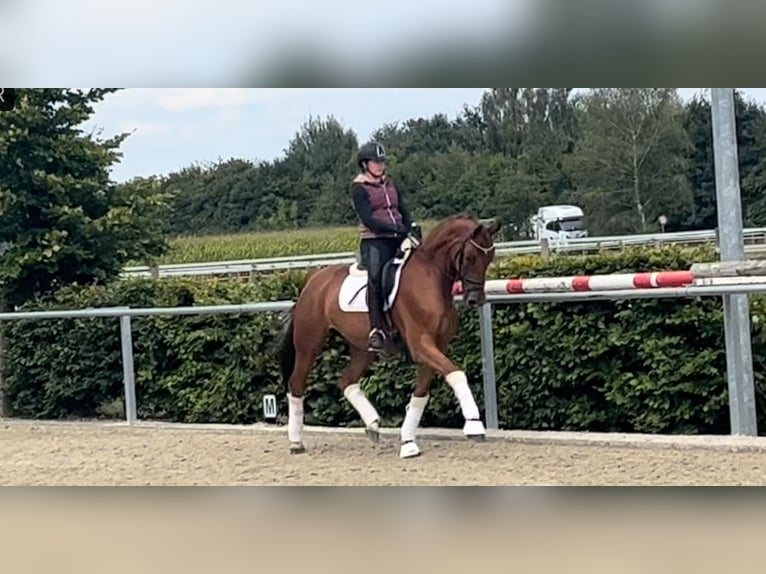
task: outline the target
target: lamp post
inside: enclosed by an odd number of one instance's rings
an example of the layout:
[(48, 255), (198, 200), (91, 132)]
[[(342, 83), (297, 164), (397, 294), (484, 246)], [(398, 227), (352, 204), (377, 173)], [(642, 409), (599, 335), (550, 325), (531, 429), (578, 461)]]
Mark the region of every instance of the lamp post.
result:
[(663, 214), (659, 216), (658, 221), (661, 227), (661, 232), (664, 233), (665, 231), (665, 225), (666, 227), (668, 221), (667, 217)]

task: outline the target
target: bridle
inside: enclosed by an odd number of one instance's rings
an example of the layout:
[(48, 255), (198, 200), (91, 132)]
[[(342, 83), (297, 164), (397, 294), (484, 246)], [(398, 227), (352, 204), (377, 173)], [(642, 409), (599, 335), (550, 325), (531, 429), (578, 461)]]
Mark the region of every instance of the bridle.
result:
[(460, 251), (455, 257), (454, 264), (454, 268), (457, 274), (453, 281), (458, 278), (465, 286), (472, 285), (475, 287), (483, 289), (485, 281), (483, 279), (479, 281), (463, 275), (463, 267), (466, 247), (470, 244), (486, 255), (495, 249), (494, 243), (489, 248), (478, 244), (472, 237), (469, 237), (463, 241)]

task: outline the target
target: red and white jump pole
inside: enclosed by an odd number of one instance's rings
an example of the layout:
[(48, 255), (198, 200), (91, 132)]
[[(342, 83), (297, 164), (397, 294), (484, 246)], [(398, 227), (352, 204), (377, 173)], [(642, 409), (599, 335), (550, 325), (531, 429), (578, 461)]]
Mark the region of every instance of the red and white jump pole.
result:
[[(691, 271), (662, 271), (660, 272), (643, 272), (639, 273), (560, 277), (546, 277), (522, 279), (494, 279), (485, 281), (485, 293), (490, 294), (512, 294), (554, 292), (601, 291), (682, 287), (694, 284), (695, 276)], [(457, 282), (453, 287), (453, 295), (459, 295), (463, 294), (462, 282)]]

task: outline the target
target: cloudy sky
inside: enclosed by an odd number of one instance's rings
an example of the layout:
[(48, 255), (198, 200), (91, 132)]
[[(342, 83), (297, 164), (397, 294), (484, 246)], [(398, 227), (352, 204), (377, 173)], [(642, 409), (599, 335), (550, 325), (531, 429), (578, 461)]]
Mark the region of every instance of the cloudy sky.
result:
[(452, 117), (466, 104), (478, 104), (483, 88), (451, 88), (438, 89), (416, 88), (262, 88), (148, 89), (128, 89), (109, 96), (98, 106), (92, 120), (86, 126), (102, 128), (105, 136), (124, 131), (135, 131), (123, 145), (124, 162), (113, 170), (116, 180), (138, 176), (167, 173), (196, 162), (214, 161), (232, 157), (270, 160), (282, 155), (290, 140), (310, 115), (325, 117), (332, 114), (347, 127), (353, 129), (360, 140), (366, 139), (372, 131), (386, 123), (443, 112)]
[[(208, 88), (147, 88), (125, 90), (109, 96), (100, 104), (87, 128), (98, 127), (107, 136), (123, 131), (134, 131), (123, 145), (124, 161), (113, 170), (114, 178), (120, 181), (133, 177), (168, 173), (197, 162), (209, 162), (232, 157), (270, 160), (282, 155), (287, 144), (309, 115), (322, 116), (334, 115), (347, 127), (353, 129), (361, 141), (367, 139), (371, 132), (385, 123), (432, 115), (441, 112), (453, 118), (465, 104), (473, 105), (479, 102), (484, 88)], [(745, 94), (766, 104), (766, 88), (744, 88)], [(699, 88), (682, 88), (678, 90), (685, 99), (699, 92)]]
[[(546, 0), (387, 0), (385, 5), (338, 0), (320, 2), (229, 0), (0, 0), (0, 77), (5, 85), (21, 87), (70, 86), (135, 86), (111, 97), (99, 107), (92, 123), (107, 134), (136, 130), (124, 145), (124, 162), (113, 171), (117, 179), (175, 171), (192, 163), (235, 157), (271, 159), (278, 156), (308, 116), (336, 116), (362, 140), (383, 123), (442, 112), (454, 116), (464, 105), (478, 103), (482, 88), (247, 88), (253, 86), (286, 84), (274, 78), (297, 62), (318, 77), (313, 81), (339, 85), (324, 70), (342, 69), (346, 85), (433, 85), (434, 79), (423, 76), (441, 63), (442, 84), (483, 83), (545, 84), (550, 83), (621, 83), (625, 70), (636, 83), (666, 83), (645, 78), (671, 78), (680, 83), (698, 83), (698, 78), (719, 68), (727, 84), (736, 63), (746, 70), (757, 70), (765, 8), (757, 2), (731, 9), (730, 4), (695, 0), (645, 0), (637, 2)], [(740, 47), (755, 63), (725, 51), (745, 37), (755, 44)], [(391, 79), (406, 65), (415, 66), (405, 81)], [(765, 102), (765, 89), (744, 89)], [(509, 81), (495, 81), (499, 69)], [(681, 89), (685, 97), (696, 90)]]

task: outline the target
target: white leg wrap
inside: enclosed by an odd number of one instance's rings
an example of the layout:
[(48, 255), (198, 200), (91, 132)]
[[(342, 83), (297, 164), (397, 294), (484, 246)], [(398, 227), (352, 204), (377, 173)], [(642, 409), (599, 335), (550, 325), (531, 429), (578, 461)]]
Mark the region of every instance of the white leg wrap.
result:
[(467, 420), (480, 418), (480, 413), (470, 389), (468, 385), (467, 378), (463, 371), (455, 371), (445, 376), (447, 382), (453, 390), (460, 404), (463, 416)]
[(295, 398), (288, 392), (288, 438), (291, 443), (301, 443), (303, 438), (304, 410), (303, 405), (304, 401), (303, 397)]
[(429, 399), (428, 395), (424, 397), (418, 397), (412, 396), (410, 401), (406, 408), (406, 414), (401, 429), (401, 442), (415, 441), (415, 434), (416, 430), (419, 425), (427, 403)]
[(400, 458), (410, 458), (419, 456), (421, 453), (420, 449), (414, 441), (410, 441), (401, 444), (400, 451)]
[(352, 405), (356, 409), (366, 426), (369, 427), (380, 418), (375, 408), (367, 398), (359, 384), (353, 384), (348, 386), (344, 390), (344, 396)]

